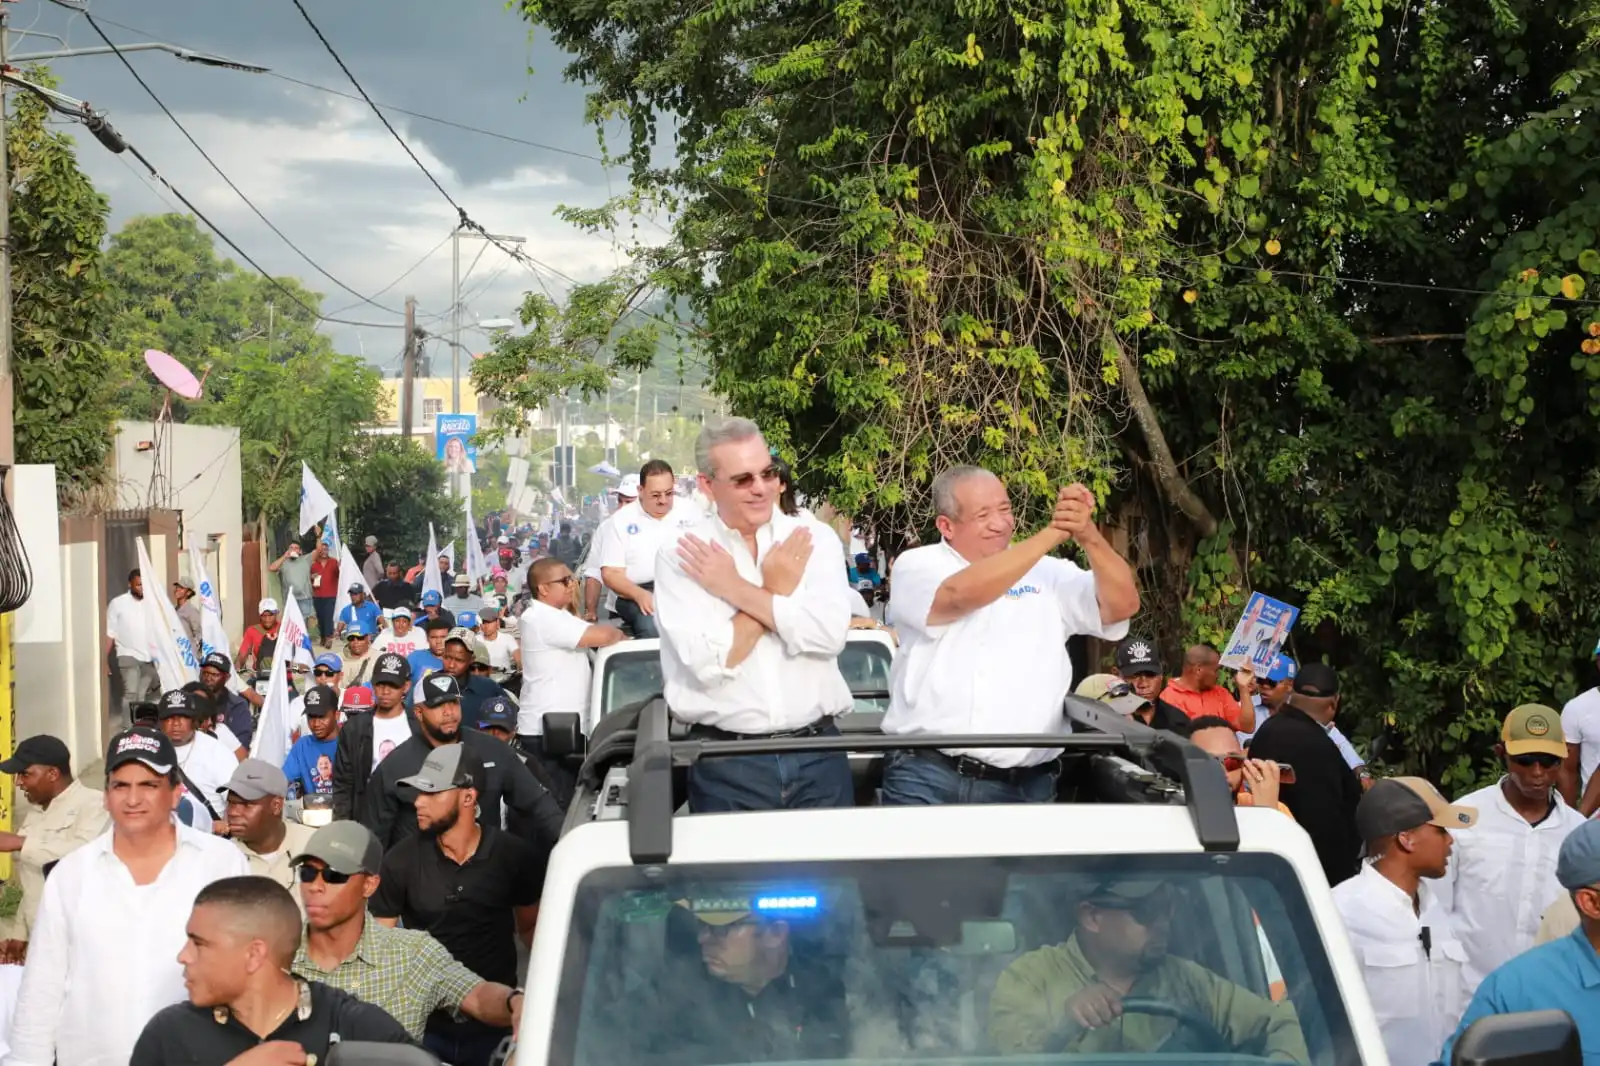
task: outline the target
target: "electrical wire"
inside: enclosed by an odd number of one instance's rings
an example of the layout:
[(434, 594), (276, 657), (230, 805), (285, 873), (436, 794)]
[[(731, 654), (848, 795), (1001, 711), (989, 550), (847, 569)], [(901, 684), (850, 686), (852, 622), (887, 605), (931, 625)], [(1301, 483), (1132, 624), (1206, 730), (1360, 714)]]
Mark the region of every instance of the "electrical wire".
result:
[(178, 118), (143, 78), (128, 58), (102, 29), (92, 15), (85, 10), (82, 17), (117, 57), (143, 90), (205, 161), (261, 222), (265, 225), (302, 259), (325, 278), (360, 301), (387, 313), (399, 315), (403, 312), (380, 304), (348, 285), (314, 260), (270, 220), (237, 185), (195, 139)]
[[(451, 239), (448, 235), (398, 276), (372, 295), (375, 297), (383, 295), (417, 270), (442, 248)], [(360, 301), (358, 303), (339, 308), (329, 313), (340, 314), (362, 305)]]

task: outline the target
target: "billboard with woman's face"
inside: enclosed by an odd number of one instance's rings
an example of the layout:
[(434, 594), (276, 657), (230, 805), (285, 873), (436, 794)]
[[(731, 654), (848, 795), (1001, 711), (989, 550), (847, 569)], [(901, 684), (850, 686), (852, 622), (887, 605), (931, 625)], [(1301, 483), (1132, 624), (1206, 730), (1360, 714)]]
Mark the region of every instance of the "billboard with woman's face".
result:
[(475, 474), (477, 454), (477, 449), (473, 441), (476, 431), (476, 416), (472, 414), (438, 414), (436, 418), (436, 456), (445, 466), (448, 474)]

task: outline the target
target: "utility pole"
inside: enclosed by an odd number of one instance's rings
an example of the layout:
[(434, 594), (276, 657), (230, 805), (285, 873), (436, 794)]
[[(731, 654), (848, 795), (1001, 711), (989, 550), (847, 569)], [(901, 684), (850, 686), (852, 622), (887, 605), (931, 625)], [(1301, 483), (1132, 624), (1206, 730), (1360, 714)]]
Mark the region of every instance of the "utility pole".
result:
[(410, 440), (412, 436), (413, 412), (413, 397), (417, 344), (417, 335), (415, 327), (416, 299), (408, 295), (405, 302), (405, 344), (403, 362), (403, 378), (400, 404), (403, 439)]
[(460, 377), (461, 368), (460, 325), (461, 295), (460, 286), (460, 242), (461, 230), (459, 224), (452, 232), (453, 261), (451, 321), (452, 363), (452, 399), (451, 414), (461, 414)]

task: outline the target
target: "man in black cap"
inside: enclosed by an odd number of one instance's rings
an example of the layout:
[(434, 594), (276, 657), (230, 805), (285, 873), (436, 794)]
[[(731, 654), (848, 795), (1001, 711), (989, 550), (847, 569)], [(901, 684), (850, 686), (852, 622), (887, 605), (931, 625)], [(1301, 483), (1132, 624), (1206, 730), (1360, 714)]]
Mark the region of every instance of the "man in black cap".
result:
[(186, 791), (186, 798), (204, 810), (209, 817), (214, 832), (221, 834), (226, 832), (225, 820), (217, 798), (219, 789), (225, 786), (239, 762), (238, 757), (216, 738), (200, 730), (199, 725), (207, 710), (194, 692), (179, 689), (165, 692), (160, 700), (159, 718), (161, 730), (170, 740), (176, 752), (176, 771)]
[[(371, 915), (383, 924), (426, 931), (435, 937), (455, 959), (480, 977), (514, 987), (518, 963), (515, 937), (530, 944), (548, 855), (493, 825), (479, 825), (475, 817), (485, 770), (481, 760), (461, 743), (433, 747), (418, 773), (401, 781), (415, 791), (414, 807), (420, 833), (402, 839), (384, 855), (379, 888), (368, 904)], [(457, 1066), (485, 1066), (509, 1031), (438, 1012), (429, 1021), (424, 1044), (442, 1060)]]
[(305, 936), (291, 966), (294, 975), (354, 993), (390, 1014), (418, 1042), (422, 1041), (428, 1017), (441, 1010), (464, 1014), (495, 1028), (516, 1028), (524, 995), (520, 988), (483, 980), (454, 959), (433, 936), (420, 930), (391, 928), (368, 918), (368, 902), (379, 887), (383, 849), (368, 830), (356, 822), (336, 821), (317, 830), (303, 853), (295, 858), (307, 916)]
[[(479, 804), (479, 822), (489, 825), (506, 824), (509, 830), (540, 846), (552, 847), (559, 837), (563, 818), (562, 809), (510, 748), (479, 731), (461, 726), (461, 692), (454, 678), (442, 673), (427, 678), (421, 685), (421, 698), (413, 709), (418, 731), (379, 764), (370, 780), (360, 820), (387, 849), (418, 830), (409, 792), (402, 792), (401, 780), (419, 772), (429, 751), (440, 746), (460, 742), (477, 754), (486, 768)], [(502, 824), (502, 806), (506, 808), (506, 821)]]
[(1479, 816), (1475, 809), (1449, 804), (1427, 780), (1413, 776), (1380, 780), (1361, 798), (1355, 819), (1369, 859), (1356, 876), (1343, 881), (1332, 893), (1368, 989), (1391, 1066), (1427, 1066), (1454, 1029), (1466, 1005), (1460, 962), (1466, 957), (1448, 910), (1431, 884), (1446, 876), (1453, 844), (1452, 831), (1471, 829)]
[(349, 716), (340, 729), (333, 764), (333, 800), (334, 818), (343, 820), (359, 818), (365, 808), (368, 785), (373, 772), (381, 762), (416, 733), (416, 722), (404, 705), (411, 674), (406, 658), (392, 652), (380, 654), (374, 666), (372, 681), (375, 704), (373, 712)]
[(1362, 795), (1362, 784), (1329, 734), (1339, 708), (1338, 678), (1332, 667), (1314, 661), (1300, 667), (1286, 705), (1261, 724), (1250, 745), (1250, 757), (1292, 766), (1295, 780), (1281, 786), (1280, 799), (1310, 836), (1330, 885), (1336, 885), (1359, 872), (1361, 844), (1354, 813)]
[(113, 828), (62, 858), (46, 880), (9, 1038), (11, 1066), (127, 1062), (144, 1025), (158, 1010), (185, 997), (183, 974), (175, 959), (186, 942), (185, 926), (198, 891), (217, 879), (247, 874), (245, 858), (228, 841), (175, 823), (173, 812), (178, 800), (177, 752), (165, 734), (137, 727), (117, 734), (108, 745), (106, 806)]
[(1153, 728), (1186, 735), (1189, 729), (1190, 717), (1160, 698), (1166, 679), (1154, 643), (1139, 637), (1129, 637), (1118, 644), (1115, 654), (1117, 676), (1128, 682), (1134, 693), (1146, 701), (1145, 706), (1134, 712), (1133, 717), (1142, 723)]
[(220, 719), (246, 749), (250, 747), (256, 726), (255, 707), (260, 707), (264, 697), (247, 686), (241, 693), (230, 690), (227, 683), (232, 675), (232, 665), (228, 656), (219, 652), (213, 652), (205, 656), (201, 663), (199, 678)]
[(306, 1063), (327, 1061), (331, 1046), (342, 1041), (410, 1043), (407, 1030), (380, 1008), (327, 985), (294, 977), (289, 973), (301, 938), (300, 914), (286, 890), (266, 878), (251, 876), (215, 881), (197, 894), (187, 928), (189, 941), (177, 958), (183, 968), (189, 999), (160, 1011), (145, 1027), (133, 1049), (129, 1066), (221, 1066), (236, 1062)]
[(504, 693), (503, 688), (487, 676), (474, 674), (473, 668), (477, 643), (476, 636), (468, 629), (457, 627), (447, 633), (441, 657), (444, 663), (444, 673), (455, 679), (460, 690), (463, 717), (468, 721), (475, 721), (478, 709), (484, 700)]
[[(17, 833), (0, 832), (0, 852), (16, 854), (18, 877), (23, 895), (19, 914), (22, 936), (17, 940), (24, 941), (36, 918), (48, 870), (69, 852), (102, 834), (108, 822), (103, 793), (85, 787), (72, 776), (70, 754), (64, 742), (52, 736), (40, 735), (22, 740), (11, 757), (0, 763), (0, 773), (11, 774), (31, 805)], [(15, 945), (7, 945), (6, 954), (14, 959), (19, 952)]]

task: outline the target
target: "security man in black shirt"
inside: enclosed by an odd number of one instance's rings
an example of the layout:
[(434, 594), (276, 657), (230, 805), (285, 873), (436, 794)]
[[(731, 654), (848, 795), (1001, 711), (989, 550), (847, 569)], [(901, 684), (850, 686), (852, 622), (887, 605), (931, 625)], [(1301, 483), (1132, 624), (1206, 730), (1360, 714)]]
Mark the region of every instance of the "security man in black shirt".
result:
[(1360, 872), (1361, 841), (1354, 814), (1363, 792), (1361, 783), (1329, 735), (1340, 703), (1336, 671), (1322, 663), (1308, 663), (1299, 670), (1286, 705), (1261, 724), (1250, 745), (1250, 757), (1293, 766), (1295, 780), (1280, 787), (1280, 798), (1312, 840), (1330, 885), (1336, 885)]
[[(455, 959), (482, 978), (512, 987), (517, 984), (518, 957), (514, 937), (530, 945), (549, 850), (536, 851), (531, 845), (491, 825), (480, 826), (474, 818), (485, 773), (482, 760), (460, 743), (433, 748), (418, 773), (401, 782), (415, 791), (414, 807), (420, 833), (403, 839), (384, 855), (379, 886), (369, 903), (369, 911), (378, 922), (430, 933)], [(487, 1066), (500, 1043), (511, 1034), (466, 1017), (457, 1018), (442, 1010), (429, 1019), (424, 1046), (453, 1066)]]
[(413, 709), (418, 731), (382, 760), (367, 783), (361, 820), (386, 850), (418, 830), (411, 790), (401, 782), (420, 771), (429, 752), (439, 746), (460, 742), (479, 757), (485, 769), (478, 803), (478, 821), (484, 825), (504, 826), (514, 834), (549, 849), (559, 838), (564, 817), (559, 805), (510, 748), (482, 732), (462, 726), (461, 692), (454, 678), (442, 672), (431, 675), (420, 685), (422, 698)]
[(288, 890), (266, 877), (250, 876), (221, 879), (199, 891), (187, 928), (187, 942), (180, 955), (190, 1000), (164, 1008), (147, 1023), (132, 1051), (129, 1066), (222, 1066), (265, 1044), (283, 1052), (272, 1061), (326, 1062), (332, 1044), (344, 1041), (410, 1043), (406, 1030), (385, 1011), (323, 984), (299, 980), (289, 973), (301, 935), (301, 914)]

